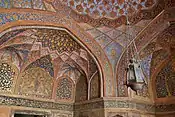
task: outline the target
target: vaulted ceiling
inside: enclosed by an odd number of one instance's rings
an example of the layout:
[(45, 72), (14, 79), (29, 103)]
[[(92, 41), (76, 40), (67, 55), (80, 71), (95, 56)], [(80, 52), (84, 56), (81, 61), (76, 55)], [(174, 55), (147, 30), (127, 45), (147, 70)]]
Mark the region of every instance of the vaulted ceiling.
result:
[[(114, 85), (115, 85), (114, 95), (121, 96), (125, 96), (126, 88), (123, 84), (123, 76), (122, 72), (126, 66), (121, 66), (126, 63), (126, 48), (128, 47), (133, 48), (133, 40), (135, 40), (145, 75), (149, 78), (153, 77), (157, 73), (153, 73), (159, 66), (160, 62), (174, 54), (174, 39), (172, 35), (174, 35), (174, 24), (162, 23), (166, 18), (166, 12), (162, 12), (163, 9), (167, 9), (174, 6), (174, 2), (171, 0), (1, 0), (0, 5), (0, 9), (5, 9), (20, 10), (13, 13), (13, 17), (10, 16), (2, 12), (0, 14), (0, 25), (4, 25), (8, 22), (14, 22), (18, 20), (38, 20), (42, 22), (45, 20), (56, 23), (62, 20), (56, 20), (58, 15), (76, 23), (78, 27), (90, 37), (92, 37), (105, 54), (112, 68), (111, 74), (113, 74)], [(1, 55), (2, 60), (5, 59), (9, 59), (12, 63), (16, 63), (16, 67), (23, 71), (29, 69), (27, 67), (38, 66), (38, 61), (44, 57), (46, 57), (48, 61), (53, 61), (47, 65), (51, 66), (52, 62), (56, 60), (59, 64), (55, 67), (61, 66), (62, 71), (57, 73), (58, 76), (62, 76), (65, 72), (69, 74), (75, 82), (77, 82), (75, 76), (82, 74), (91, 77), (98, 71), (96, 63), (94, 66), (94, 58), (90, 55), (88, 51), (72, 38), (67, 31), (63, 30), (41, 29), (36, 28), (26, 29), (22, 29), (9, 32), (2, 36), (0, 41)], [(53, 69), (44, 67), (50, 74), (53, 77)], [(38, 15), (31, 15), (30, 12), (34, 13), (43, 14), (39, 20)], [(70, 73), (64, 70), (68, 69), (71, 68)], [(153, 32), (144, 33), (150, 29)], [(47, 14), (51, 14), (54, 13), (54, 15), (47, 16)], [(21, 12), (20, 16), (17, 12)], [(51, 20), (46, 18), (54, 18)], [(161, 23), (159, 23), (159, 19), (161, 19)], [(157, 33), (153, 33), (154, 30)], [(34, 60), (36, 64), (33, 64)], [(77, 68), (79, 69), (72, 69)]]

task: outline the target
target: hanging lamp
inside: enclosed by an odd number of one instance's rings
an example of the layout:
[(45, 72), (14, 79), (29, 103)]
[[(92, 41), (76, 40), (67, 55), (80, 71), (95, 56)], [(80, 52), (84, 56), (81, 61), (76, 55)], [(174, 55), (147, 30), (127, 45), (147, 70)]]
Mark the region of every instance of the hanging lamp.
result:
[(126, 75), (127, 77), (126, 86), (131, 88), (132, 90), (137, 91), (142, 89), (145, 84), (146, 86), (146, 83), (144, 79), (144, 75), (140, 64), (135, 58), (133, 58), (129, 60), (129, 63), (126, 71), (127, 75)]
[[(145, 77), (142, 70), (139, 58), (139, 56), (136, 45), (135, 46), (135, 42), (133, 39), (132, 43), (134, 44), (135, 53), (133, 52), (134, 53), (130, 59), (128, 56), (129, 53), (128, 52), (130, 46), (126, 47), (127, 55), (128, 67), (127, 65), (126, 72), (126, 76), (127, 76), (125, 85), (128, 87), (129, 87), (133, 90), (137, 92), (138, 90), (142, 90), (144, 85), (146, 85), (146, 83), (144, 79), (145, 79)], [(128, 19), (128, 16), (126, 16), (127, 18), (127, 25), (130, 26), (130, 23)], [(129, 33), (129, 29), (128, 27), (128, 31)], [(130, 40), (129, 38), (128, 41)], [(132, 53), (132, 48), (131, 51)]]

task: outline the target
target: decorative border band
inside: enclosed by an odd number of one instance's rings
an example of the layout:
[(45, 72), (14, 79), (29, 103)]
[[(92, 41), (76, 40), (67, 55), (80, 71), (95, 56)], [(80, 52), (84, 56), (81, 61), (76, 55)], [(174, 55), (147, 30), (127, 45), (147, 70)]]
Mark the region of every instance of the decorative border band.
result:
[(27, 99), (12, 97), (0, 96), (0, 105), (16, 106), (28, 107), (35, 108), (54, 109), (60, 110), (73, 111), (73, 105), (71, 104), (63, 104), (52, 102), (41, 101), (35, 100)]
[(35, 108), (50, 109), (63, 110), (68, 111), (72, 111), (92, 109), (112, 108), (121, 109), (123, 108), (128, 109), (135, 109), (140, 111), (144, 111), (152, 113), (155, 112), (171, 112), (175, 111), (175, 104), (163, 105), (153, 105), (149, 104), (137, 103), (133, 101), (126, 101), (108, 100), (101, 100), (103, 99), (93, 102), (78, 104), (65, 104), (53, 102), (49, 102), (36, 100), (26, 99), (14, 97), (0, 96), (0, 105), (14, 106), (18, 106)]

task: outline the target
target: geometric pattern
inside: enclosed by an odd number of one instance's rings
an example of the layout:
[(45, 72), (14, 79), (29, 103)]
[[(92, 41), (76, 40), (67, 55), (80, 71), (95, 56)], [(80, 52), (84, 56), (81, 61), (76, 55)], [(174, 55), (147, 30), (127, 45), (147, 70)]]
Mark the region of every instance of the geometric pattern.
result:
[(10, 8), (10, 0), (0, 0), (0, 7), (3, 8)]
[[(108, 53), (108, 50), (110, 51), (111, 50), (111, 53), (109, 52), (111, 54), (107, 54), (110, 56), (110, 55), (115, 56), (113, 58), (111, 57), (112, 58), (108, 57), (111, 59), (111, 58), (114, 59), (118, 60), (119, 58), (120, 57), (116, 56), (113, 55), (116, 55), (117, 52), (121, 53), (119, 54), (117, 55), (121, 55), (121, 54), (123, 50), (122, 50), (123, 48), (121, 47), (126, 45), (128, 44), (118, 43), (120, 44), (116, 43), (119, 45), (121, 45), (120, 51), (116, 51), (119, 49), (117, 48), (116, 50), (112, 49), (109, 49), (106, 47), (109, 46), (107, 47), (111, 46), (113, 48), (115, 47), (115, 43), (114, 46), (112, 46), (109, 44), (113, 44), (113, 40), (114, 41), (116, 37), (113, 38), (111, 35), (111, 38), (109, 34), (108, 36), (110, 37), (111, 40), (112, 38), (111, 42), (110, 42), (107, 44), (105, 46), (105, 43), (103, 48), (107, 48), (105, 52)], [(58, 51), (59, 54), (60, 50), (59, 52), (57, 49), (58, 46), (57, 46), (53, 44), (57, 43), (55, 44), (59, 45), (59, 43), (57, 42), (53, 42), (49, 40), (50, 41), (42, 40), (41, 40), (36, 41), (42, 43), (42, 44), (43, 49), (45, 47), (47, 47), (45, 48), (49, 47), (50, 50), (57, 50)], [(121, 40), (123, 39), (120, 38), (116, 39), (116, 42), (121, 42)], [(30, 2), (31, 1), (31, 4), (35, 3), (35, 1), (30, 0), (27, 0)], [(43, 46), (45, 43), (50, 43), (48, 44), (49, 46)], [(123, 35), (125, 34), (120, 34), (120, 32), (117, 36)], [(118, 62), (114, 61), (114, 62), (113, 61), (110, 63), (116, 63), (115, 64)], [(24, 2), (18, 1), (21, 2), (20, 4), (24, 4), (23, 3)], [(63, 44), (61, 45), (66, 45), (67, 43), (66, 44), (62, 42)], [(66, 52), (68, 52), (68, 51), (70, 48), (69, 49), (65, 48), (67, 49)], [(64, 52), (66, 51), (62, 51), (61, 52), (61, 54)], [(129, 9), (129, 8), (123, 5), (125, 7), (128, 9)], [(31, 5), (29, 4), (29, 6), (34, 7)], [(24, 8), (22, 7), (26, 5), (24, 5), (20, 7)], [(53, 47), (49, 45), (54, 45)], [(127, 37), (125, 36), (120, 36), (123, 37)], [(69, 47), (71, 44), (68, 44)], [(41, 2), (39, 0), (37, 1)], [(78, 47), (77, 51), (79, 49)], [(71, 50), (70, 54), (72, 52)], [(30, 7), (25, 7), (28, 8)], [(52, 76), (54, 75), (53, 73)], [(115, 0), (114, 2), (116, 2)], [(44, 41), (46, 42), (43, 42)]]
[(137, 0), (133, 0), (129, 1), (125, 0), (92, 0), (88, 1), (86, 0), (82, 1), (68, 0), (62, 0), (63, 3), (70, 7), (76, 12), (80, 14), (92, 16), (91, 17), (98, 19), (97, 18), (107, 17), (108, 18), (117, 18), (123, 16), (129, 15), (133, 15), (133, 13), (135, 13), (141, 10), (149, 7), (153, 5), (154, 4), (154, 0), (140, 0), (142, 1)]
[[(65, 42), (61, 40), (58, 41), (54, 40), (56, 38), (53, 38), (50, 40), (43, 39), (43, 37), (40, 41), (38, 38), (30, 45), (38, 45), (36, 49), (38, 49), (37, 52), (43, 52), (38, 54), (39, 55), (37, 59), (37, 56), (36, 58), (34, 57), (35, 60), (32, 60), (28, 62), (33, 64), (31, 64), (31, 68), (24, 69), (24, 72), (22, 68), (22, 74), (18, 75), (21, 76), (18, 78), (20, 82), (19, 83), (17, 86), (18, 87), (19, 85), (20, 89), (18, 93), (18, 94), (22, 95), (20, 97), (26, 96), (31, 98), (32, 96), (32, 99), (29, 99), (13, 97), (0, 96), (0, 103), (3, 105), (19, 106), (23, 106), (31, 108), (31, 107), (38, 108), (38, 110), (42, 108), (48, 109), (56, 109), (60, 110), (65, 108), (69, 108), (69, 106), (63, 104), (63, 105), (53, 103), (54, 100), (49, 101), (49, 102), (34, 100), (34, 99), (38, 97), (43, 98), (52, 98), (53, 95), (51, 95), (53, 91), (52, 90), (53, 83), (52, 81), (56, 79), (54, 78), (56, 69), (52, 69), (56, 66), (53, 65), (57, 65), (57, 62), (54, 63), (55, 58), (59, 56), (59, 57), (63, 54), (67, 57), (69, 58), (72, 53), (76, 53), (78, 55), (76, 56), (73, 56), (74, 58), (75, 63), (84, 63), (84, 61), (76, 61), (76, 57), (79, 56), (80, 56), (80, 51), (79, 53), (80, 48), (76, 49), (76, 43), (75, 45), (75, 49), (72, 51), (68, 51), (72, 49), (68, 47), (72, 46), (71, 45), (70, 43), (67, 43), (67, 38), (65, 39), (66, 42)], [(104, 84), (101, 84), (100, 86), (100, 82), (99, 78), (97, 81), (97, 75), (96, 77), (92, 72), (91, 79), (89, 79), (93, 82), (89, 82), (89, 80), (86, 75), (87, 72), (83, 74), (84, 76), (79, 78), (79, 80), (77, 77), (77, 88), (75, 85), (77, 95), (79, 99), (78, 101), (85, 100), (86, 100), (92, 96), (92, 98), (96, 98), (100, 96), (99, 95), (97, 92), (103, 90), (98, 90), (99, 87), (104, 85), (105, 86), (107, 86), (107, 88), (105, 87), (104, 93), (105, 93), (104, 95), (113, 96), (115, 95), (115, 93), (121, 93), (116, 91), (116, 92), (113, 91), (115, 90), (110, 90), (110, 86), (114, 85), (118, 86), (119, 83), (121, 85), (118, 87), (122, 92), (124, 88), (120, 87), (121, 86), (125, 85), (119, 82), (121, 81), (125, 78), (121, 75), (120, 74), (120, 79), (117, 82), (118, 84), (116, 85), (115, 79), (111, 79), (107, 80), (108, 76), (116, 76), (116, 74), (111, 71), (111, 65), (108, 64), (108, 61), (104, 56), (103, 51), (99, 52), (100, 49), (92, 43), (92, 45), (92, 46), (89, 46), (93, 41), (92, 41), (85, 36), (82, 34), (80, 37), (86, 37), (84, 38), (83, 42), (86, 43), (90, 44), (87, 46), (90, 47), (90, 51), (91, 50), (95, 50), (95, 49), (99, 51), (97, 52), (93, 52), (93, 54), (97, 55), (96, 57), (98, 58), (99, 56), (99, 61), (102, 61), (102, 64), (98, 66), (100, 67), (104, 67), (102, 68), (104, 71)], [(112, 65), (114, 62), (113, 70), (116, 71), (115, 69), (115, 65), (116, 65), (118, 60), (119, 60), (122, 53), (125, 48), (128, 44), (129, 43), (125, 43), (125, 39), (129, 39), (126, 37), (131, 36), (136, 37), (132, 35), (127, 33), (127, 31), (119, 31), (119, 27), (118, 29), (111, 29), (109, 33), (107, 32), (100, 34), (102, 32), (98, 33), (94, 33), (98, 35), (94, 36), (95, 39), (93, 40), (97, 40), (99, 44), (105, 51), (108, 56), (109, 60), (111, 63)], [(100, 106), (107, 108), (115, 107), (120, 108), (128, 108), (132, 107), (135, 109), (141, 110), (144, 111), (150, 109), (154, 106), (150, 105), (151, 106), (144, 104), (141, 103), (137, 104), (133, 104), (129, 101), (123, 100), (125, 101), (119, 101), (113, 100), (115, 101), (110, 100), (108, 101), (106, 100), (104, 104), (103, 102), (101, 106), (97, 101), (97, 103), (93, 103), (92, 105), (89, 103), (82, 104), (79, 108), (83, 110), (82, 111), (86, 110), (86, 108), (90, 110), (90, 109), (99, 107)], [(22, 22), (22, 24), (24, 20), (35, 20), (39, 21), (43, 23), (50, 20), (49, 17), (47, 20), (47, 16), (50, 16), (44, 13), (43, 11), (38, 11), (38, 14), (42, 13), (41, 14), (43, 15), (37, 15), (32, 13), (28, 13), (31, 11), (29, 9), (27, 14), (24, 9), (21, 14), (20, 12), (22, 11), (20, 10), (15, 12), (17, 12), (18, 13), (13, 12), (9, 14), (11, 15), (9, 16), (4, 13), (2, 13), (3, 21), (0, 25), (3, 25), (3, 23), (5, 28), (7, 25), (5, 23), (7, 22), (10, 22), (21, 19), (23, 20)], [(11, 3), (13, 5), (6, 4), (4, 5), (4, 1), (9, 1), (9, 0), (1, 0), (3, 1), (2, 3), (3, 5), (0, 7), (5, 8), (9, 8), (9, 6), (17, 9), (18, 8), (31, 8), (43, 10), (46, 10), (46, 8), (49, 8), (44, 5), (46, 2), (53, 5), (56, 1), (57, 0), (16, 0), (17, 3), (13, 3), (16, 2), (14, 0), (10, 0)], [(124, 15), (128, 15), (129, 13), (129, 9), (134, 3), (135, 1), (135, 5), (137, 6), (135, 10), (138, 12), (143, 9), (141, 8), (139, 8), (139, 2), (144, 2), (144, 0), (140, 1), (133, 0), (133, 1), (128, 1), (129, 4), (133, 3), (133, 4), (128, 6), (126, 5), (124, 0), (123, 1), (119, 1), (113, 0), (115, 1), (98, 0), (100, 1), (95, 0), (95, 2), (92, 1), (88, 1), (88, 2), (92, 2), (91, 4), (95, 4), (95, 8), (96, 7), (102, 3), (99, 2), (102, 2), (108, 5), (108, 3), (118, 3), (112, 6), (118, 7), (116, 6), (121, 7), (120, 5), (122, 5), (123, 9), (116, 9), (120, 12), (116, 12), (118, 16), (114, 17), (113, 16), (116, 16), (110, 13), (108, 14), (102, 13), (102, 16), (99, 16), (105, 18), (109, 18), (112, 16), (112, 18), (115, 18)], [(167, 92), (166, 96), (173, 96), (174, 94), (174, 80), (174, 75), (172, 70), (167, 70), (169, 74), (165, 77), (163, 79)], [(66, 23), (69, 22), (68, 27), (68, 28), (73, 29), (77, 24), (75, 26), (73, 21), (70, 17), (69, 15), (68, 17), (64, 16), (66, 17), (65, 19), (61, 17), (60, 19), (55, 19), (53, 18), (51, 22), (53, 23), (54, 22), (58, 24), (61, 22), (62, 22), (62, 20), (66, 20), (65, 22), (63, 21), (63, 23), (60, 25), (67, 25), (67, 24), (62, 24), (66, 22)], [(27, 56), (23, 57), (23, 56), (22, 52), (18, 52), (16, 51), (21, 51), (21, 49), (25, 47), (25, 43), (23, 46), (14, 46), (15, 48), (15, 55), (19, 55), (18, 56), (20, 60), (21, 61), (25, 60), (23, 58), (29, 57)], [(104, 114), (104, 112), (103, 111), (101, 115), (99, 111), (91, 112), (85, 111), (86, 114), (82, 114), (84, 112), (81, 112), (82, 117), (83, 116), (90, 116), (95, 117), (100, 116)], [(150, 17), (150, 13), (151, 15), (152, 19), (156, 13), (154, 12), (148, 13), (151, 11), (144, 10), (144, 12), (141, 12), (142, 17), (136, 17), (140, 20), (144, 17), (145, 19), (145, 16), (148, 16), (149, 18), (146, 17), (148, 20)], [(54, 56), (49, 56), (47, 60), (51, 62), (47, 62), (47, 61), (42, 63), (42, 57), (44, 52), (47, 53), (47, 52), (50, 54), (49, 52), (55, 52), (60, 53), (57, 55), (54, 53), (51, 54), (56, 56), (52, 57)], [(71, 93), (74, 88), (73, 83), (71, 82), (72, 84), (68, 83), (65, 85), (63, 85), (68, 87), (62, 89), (70, 88), (71, 88), (70, 90), (68, 89), (68, 94), (65, 90), (66, 93), (63, 97), (69, 96), (67, 97), (75, 96), (72, 93), (71, 96), (70, 96), (70, 92), (71, 90)], [(150, 64), (149, 59), (151, 58), (146, 58), (144, 62), (146, 71), (150, 68)], [(174, 109), (174, 105), (169, 106), (171, 107), (161, 106), (160, 106), (161, 108), (159, 109), (164, 111), (166, 110), (170, 110)], [(76, 0), (74, 6), (77, 8), (72, 8), (77, 10), (79, 9), (78, 7), (81, 6), (77, 0)], [(91, 16), (95, 19), (96, 15), (94, 16), (93, 6), (88, 9), (93, 9), (90, 14), (85, 14)], [(146, 5), (143, 7), (147, 7), (148, 4), (146, 3), (150, 3), (149, 7), (153, 5), (151, 4), (156, 1), (153, 1), (152, 3), (145, 0), (145, 3), (140, 5)], [(51, 32), (44, 31), (48, 33), (46, 34), (41, 34), (40, 37), (42, 36), (47, 37), (48, 34), (51, 35), (54, 37), (52, 34), (49, 34)], [(60, 88), (58, 88), (60, 93), (61, 94), (59, 95), (64, 94), (64, 90), (63, 90)], [(111, 25), (120, 23), (115, 20), (114, 19)], [(136, 111), (135, 115), (133, 111), (133, 115), (137, 116), (141, 116)], [(29, 36), (30, 34), (25, 32), (19, 34), (21, 37), (21, 34), (27, 34), (29, 38)], [(79, 32), (76, 30), (80, 28), (76, 28), (75, 31), (76, 33), (80, 34), (81, 32), (81, 31)], [(3, 74), (6, 74), (3, 70), (2, 75), (4, 76), (1, 78), (7, 77)], [(103, 64), (103, 58), (105, 58), (105, 59), (107, 62)], [(70, 116), (72, 115), (68, 115), (64, 114), (66, 115), (56, 115), (59, 116)], [(59, 11), (59, 10), (56, 12), (60, 13), (64, 13), (64, 11)], [(97, 21), (105, 22), (108, 20), (99, 20)], [(95, 22), (93, 23), (96, 24), (95, 20), (91, 19), (91, 22)], [(72, 105), (73, 109), (77, 106), (78, 109), (78, 107), (77, 105)], [(122, 69), (124, 73), (124, 71), (123, 69), (125, 65), (124, 61), (122, 64), (124, 64)], [(85, 4), (87, 1), (79, 1)], [(33, 35), (32, 35), (34, 38), (40, 36)], [(89, 91), (93, 94), (91, 95), (86, 95), (90, 92)], [(87, 9), (88, 8), (90, 4), (87, 4), (86, 3)], [(161, 9), (160, 10), (164, 7), (160, 8), (160, 6), (155, 6)], [(103, 76), (103, 74), (100, 74), (98, 77)], [(14, 49), (12, 48), (8, 51), (12, 51)], [(10, 56), (8, 57), (13, 59), (13, 56)], [(69, 59), (63, 59), (67, 62), (67, 60), (71, 60)], [(72, 65), (69, 66), (73, 66), (74, 65), (70, 63), (72, 62), (67, 63), (70, 64)], [(33, 29), (33, 31), (37, 31), (37, 29)], [(5, 40), (9, 38), (5, 38), (3, 41), (7, 41)], [(20, 38), (16, 38), (16, 40), (20, 40)], [(85, 72), (83, 68), (81, 72)], [(99, 73), (98, 68), (96, 72), (97, 73)], [(112, 9), (111, 13), (113, 11), (113, 7), (109, 7), (112, 8)], [(84, 22), (88, 21), (85, 18)], [(66, 52), (70, 54), (70, 55), (65, 54)], [(117, 113), (115, 113), (114, 116), (117, 116)], [(12, 15), (18, 17), (11, 17)], [(11, 23), (13, 24), (14, 23), (15, 26), (16, 22), (15, 22)], [(65, 44), (65, 51), (63, 48)], [(105, 24), (111, 24), (111, 22)], [(117, 44), (118, 45), (117, 48), (115, 48)], [(31, 49), (29, 47), (27, 51)], [(87, 66), (83, 66), (84, 69)], [(90, 84), (93, 87), (89, 87)], [(67, 79), (69, 78), (65, 77), (62, 79), (67, 78)], [(110, 78), (114, 78), (115, 77), (108, 77)], [(7, 10), (8, 12), (12, 10)], [(28, 41), (29, 41), (27, 37), (26, 39)], [(74, 67), (76, 67), (80, 64), (76, 64), (78, 65)], [(148, 71), (147, 73), (150, 75), (150, 74)], [(108, 75), (111, 73), (113, 75)], [(114, 82), (112, 85), (111, 83), (114, 81)], [(29, 91), (27, 90), (31, 89), (31, 91)], [(71, 110), (72, 108), (69, 110), (73, 111), (75, 110)], [(159, 10), (156, 12), (159, 13)], [(21, 4), (19, 6), (18, 3)], [(110, 9), (106, 9), (104, 10), (108, 10)], [(122, 11), (124, 11), (123, 13), (122, 15)], [(94, 28), (98, 28), (100, 27), (96, 27)], [(29, 55), (30, 57), (30, 53), (29, 51)], [(20, 64), (20, 66), (22, 65), (24, 64)], [(146, 94), (142, 94), (140, 95), (144, 95)], [(94, 48), (92, 49), (91, 49), (91, 47)], [(102, 91), (102, 96), (103, 94), (103, 92)], [(131, 7), (130, 11), (132, 9)], [(2, 9), (3, 11), (5, 10), (3, 9)], [(52, 16), (52, 14), (51, 12), (51, 16)], [(54, 17), (56, 17), (57, 16), (53, 16)], [(25, 39), (25, 37), (22, 38)], [(41, 61), (39, 60), (40, 58), (41, 60)], [(91, 70), (94, 71), (94, 69)], [(103, 80), (100, 81), (103, 82)], [(67, 0), (70, 1), (72, 0)], [(136, 10), (139, 9), (138, 11)], [(15, 28), (17, 27), (12, 27)], [(103, 37), (101, 38), (98, 37)], [(89, 41), (90, 40), (90, 42), (87, 42)], [(15, 74), (16, 76), (16, 71)], [(93, 89), (98, 89), (96, 90)], [(153, 112), (155, 111), (154, 109)], [(123, 112), (118, 112), (121, 113)], [(47, 50), (48, 48), (48, 52)], [(22, 77), (22, 81), (21, 79)]]
[(31, 8), (41, 10), (46, 10), (46, 7), (48, 11), (55, 11), (53, 7), (48, 3), (47, 3), (42, 0), (0, 0), (0, 8)]
[(114, 28), (112, 28), (105, 26), (94, 27), (88, 24), (84, 23), (79, 23), (80, 26), (96, 40), (100, 46), (101, 46), (108, 57), (109, 61), (110, 61), (114, 71), (117, 63), (119, 58), (120, 58), (121, 54), (126, 47), (142, 29), (147, 25), (148, 25), (151, 20), (143, 20), (131, 26), (124, 25)]
[(39, 37), (38, 38), (37, 41), (42, 43), (43, 48), (44, 47), (49, 47), (52, 51), (54, 50), (58, 50), (56, 51), (60, 54), (64, 52), (65, 51), (70, 54), (71, 52), (76, 51), (80, 49), (80, 45), (75, 41), (74, 40), (66, 31), (60, 30), (54, 30), (50, 29), (48, 32), (48, 29), (37, 29), (35, 36)]
[(17, 8), (31, 8), (32, 4), (31, 6), (31, 1), (33, 0), (14, 0), (13, 2), (13, 6)]

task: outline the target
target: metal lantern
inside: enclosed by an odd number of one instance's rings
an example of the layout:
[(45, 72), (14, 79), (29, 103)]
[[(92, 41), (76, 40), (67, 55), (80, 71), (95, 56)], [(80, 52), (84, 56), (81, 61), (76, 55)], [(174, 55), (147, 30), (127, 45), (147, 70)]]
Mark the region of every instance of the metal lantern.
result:
[[(142, 89), (144, 85), (146, 85), (144, 78), (144, 75), (140, 64), (138, 60), (138, 59), (136, 60), (135, 58), (139, 58), (139, 56), (136, 45), (134, 39), (133, 39), (132, 43), (134, 47), (135, 48), (129, 48), (129, 45), (126, 46), (127, 50), (126, 48), (127, 57), (131, 56), (129, 54), (129, 49), (131, 53), (130, 53), (133, 57), (133, 58), (129, 60), (129, 64), (128, 65), (126, 74), (127, 78), (125, 86), (126, 85), (128, 87), (129, 87), (133, 90), (137, 92), (137, 91)], [(127, 25), (130, 26), (130, 21), (129, 23), (128, 17), (126, 17), (127, 19)], [(129, 35), (129, 39), (126, 40), (130, 40), (130, 36)], [(130, 32), (129, 29), (128, 27), (128, 32)], [(128, 42), (129, 44), (129, 41)]]
[(129, 64), (127, 70), (127, 79), (126, 83), (127, 87), (129, 87), (133, 90), (135, 91), (140, 90), (142, 89), (145, 84), (143, 71), (142, 70), (140, 64), (137, 60), (133, 59), (132, 58), (129, 62)]

